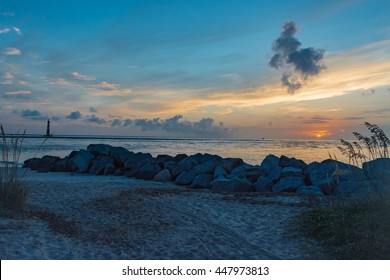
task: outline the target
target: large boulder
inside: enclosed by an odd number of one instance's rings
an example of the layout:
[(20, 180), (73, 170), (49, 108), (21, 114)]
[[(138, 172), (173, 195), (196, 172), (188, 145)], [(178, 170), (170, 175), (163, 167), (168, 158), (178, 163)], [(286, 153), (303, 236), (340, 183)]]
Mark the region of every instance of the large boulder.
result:
[(91, 163), (95, 156), (86, 150), (83, 149), (79, 151), (74, 153), (72, 152), (68, 161), (68, 165), (72, 171), (78, 172), (81, 173), (87, 173), (90, 167)]
[(162, 170), (154, 176), (154, 181), (163, 182), (170, 182), (172, 181), (172, 177), (170, 171), (168, 169), (164, 169)]
[(176, 178), (175, 183), (175, 184), (180, 185), (187, 186), (191, 184), (196, 175), (194, 172), (190, 171), (184, 171)]
[(276, 156), (271, 154), (272, 155), (268, 155), (262, 162), (260, 166), (262, 170), (266, 176), (271, 173), (271, 172), (277, 168), (279, 168), (279, 161), (280, 161), (279, 157)]
[(113, 162), (109, 161), (106, 165), (104, 169), (104, 175), (112, 175), (116, 173), (117, 169)]
[(282, 171), (281, 176), (284, 177), (298, 177), (303, 175), (303, 173), (302, 169), (294, 167), (285, 167), (281, 169), (283, 170)]
[(254, 182), (254, 187), (256, 192), (270, 192), (272, 189), (273, 184), (272, 180), (268, 179), (267, 177), (259, 176), (256, 182), (255, 184)]
[(104, 175), (104, 172), (106, 167), (108, 163), (113, 163), (114, 160), (109, 156), (108, 156), (101, 154), (98, 158), (94, 160), (89, 170), (90, 175), (91, 174), (98, 175)]
[(217, 164), (222, 167), (226, 170), (227, 173), (229, 173), (235, 168), (239, 166), (244, 163), (242, 159), (238, 158), (225, 158), (227, 159), (223, 159)]
[(299, 187), (304, 185), (304, 181), (303, 177), (283, 177), (274, 185), (272, 187), (272, 191), (276, 193), (279, 192), (295, 192), (298, 188)]
[(210, 187), (211, 189), (215, 191), (226, 192), (248, 192), (253, 191), (253, 187), (251, 182), (249, 180), (245, 179), (237, 178), (233, 178), (235, 179), (218, 179), (211, 182)]
[(31, 169), (32, 170), (36, 170), (40, 172), (47, 172), (50, 170), (52, 170), (56, 162), (60, 161), (62, 159), (59, 157), (46, 155), (41, 158), (32, 158), (25, 161), (23, 167), (26, 167)]
[(172, 175), (175, 178), (185, 171), (190, 171), (194, 166), (198, 164), (199, 163), (189, 156), (178, 163), (175, 169), (173, 170)]
[(209, 174), (199, 174), (194, 178), (192, 182), (191, 187), (197, 189), (208, 189), (211, 182), (213, 179), (213, 175)]
[(335, 192), (336, 186), (338, 189), (335, 194), (344, 194), (348, 193), (353, 190), (352, 185), (360, 185), (360, 182), (367, 180), (367, 178), (361, 168), (344, 163), (335, 160), (329, 159), (320, 163), (316, 162), (311, 163), (307, 166), (305, 171), (307, 178), (308, 184), (320, 187), (323, 193), (328, 195)]
[(281, 178), (282, 174), (282, 169), (281, 167), (277, 167), (273, 169), (272, 169), (266, 177), (266, 178), (275, 183)]
[(155, 160), (155, 162), (159, 164), (162, 167), (164, 167), (165, 163), (170, 162), (172, 162), (174, 158), (172, 156), (168, 155), (158, 155)]
[(159, 165), (157, 163), (153, 162), (150, 161), (142, 165), (139, 169), (135, 177), (138, 179), (151, 180), (153, 180), (156, 174), (161, 171), (161, 169)]
[(245, 163), (233, 169), (227, 177), (228, 178), (232, 179), (233, 178), (245, 178), (252, 182), (252, 183), (256, 182), (257, 179), (262, 172), (260, 167), (259, 166), (255, 166), (248, 164)]
[(363, 163), (363, 170), (366, 175), (368, 178), (373, 184), (376, 189), (376, 190), (381, 192), (385, 191), (389, 192), (390, 190), (390, 158), (379, 158), (369, 162)]
[(188, 157), (188, 155), (184, 154), (178, 154), (172, 159), (177, 163), (178, 163), (184, 159)]
[(227, 175), (228, 175), (226, 171), (223, 167), (219, 166), (217, 166), (214, 171), (214, 179), (226, 179)]
[(213, 174), (215, 169), (217, 166), (217, 164), (215, 160), (211, 159), (211, 160), (206, 161), (203, 163), (197, 165), (191, 170), (196, 174)]
[(68, 172), (72, 171), (69, 167), (68, 163), (69, 157), (70, 156), (66, 156), (66, 157), (55, 162), (55, 163), (50, 169), (50, 171), (59, 172)]
[(280, 158), (279, 162), (279, 166), (283, 168), (284, 167), (291, 167), (298, 168), (303, 170), (308, 165), (303, 161), (298, 159), (292, 158), (290, 158), (286, 156), (282, 155)]
[(152, 161), (153, 157), (149, 153), (145, 153), (137, 152), (139, 153), (131, 154), (127, 160), (124, 164), (125, 171), (126, 170), (136, 170), (140, 168), (141, 166), (147, 162), (148, 162)]

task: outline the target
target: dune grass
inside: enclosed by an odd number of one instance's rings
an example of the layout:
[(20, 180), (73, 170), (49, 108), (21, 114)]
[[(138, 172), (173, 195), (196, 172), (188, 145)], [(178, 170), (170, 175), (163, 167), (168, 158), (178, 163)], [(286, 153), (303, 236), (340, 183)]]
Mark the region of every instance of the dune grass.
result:
[(299, 219), (300, 228), (308, 235), (320, 241), (329, 254), (331, 258), (338, 259), (347, 259), (354, 260), (361, 259), (365, 260), (376, 259), (390, 259), (390, 194), (376, 194), (366, 198), (346, 203), (335, 203), (329, 206), (317, 208), (308, 212), (303, 213)]
[(28, 191), (23, 180), (24, 176), (19, 172), (18, 163), (20, 158), (23, 140), (23, 135), (26, 133), (16, 135), (9, 138), (6, 137), (5, 131), (2, 125), (0, 125), (1, 148), (0, 177), (0, 211), (3, 213), (12, 212), (16, 212), (20, 213), (24, 211), (26, 198)]

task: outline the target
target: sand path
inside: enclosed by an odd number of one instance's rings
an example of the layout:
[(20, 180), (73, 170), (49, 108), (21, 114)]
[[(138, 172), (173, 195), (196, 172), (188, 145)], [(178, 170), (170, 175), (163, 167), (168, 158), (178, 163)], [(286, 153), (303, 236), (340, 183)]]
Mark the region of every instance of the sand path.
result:
[(7, 259), (301, 259), (326, 258), (322, 250), (316, 242), (307, 238), (294, 229), (296, 216), (306, 210), (314, 203), (319, 203), (311, 198), (285, 195), (276, 196), (249, 194), (229, 194), (213, 193), (207, 190), (193, 190), (168, 184), (129, 179), (124, 177), (83, 175), (66, 173), (55, 173), (43, 174), (30, 172), (26, 179), (30, 188), (28, 203), (32, 216), (24, 218), (0, 218), (0, 259)]

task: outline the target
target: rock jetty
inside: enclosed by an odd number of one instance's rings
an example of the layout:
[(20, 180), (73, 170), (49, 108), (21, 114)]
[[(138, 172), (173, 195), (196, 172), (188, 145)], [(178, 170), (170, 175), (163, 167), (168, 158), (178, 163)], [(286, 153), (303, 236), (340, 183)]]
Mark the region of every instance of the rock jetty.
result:
[(172, 182), (181, 186), (199, 189), (209, 189), (222, 192), (271, 192), (275, 193), (286, 192), (295, 193), (303, 195), (314, 195), (318, 196), (329, 195), (342, 197), (347, 196), (363, 197), (375, 191), (384, 192), (389, 190), (390, 182), (390, 159), (386, 158), (377, 159), (363, 164), (361, 168), (331, 159), (307, 164), (303, 160), (281, 156), (269, 155), (258, 165), (247, 164), (241, 158), (222, 158), (218, 155), (204, 154), (199, 153), (192, 155), (179, 154), (175, 156), (165, 155), (159, 155), (155, 157), (148, 153), (135, 153), (122, 147), (115, 147), (105, 144), (90, 144), (86, 150), (74, 151), (64, 158), (46, 155), (41, 158), (32, 158), (25, 161), (23, 167), (42, 172), (65, 172), (88, 173), (96, 175), (109, 175), (126, 176), (144, 180), (152, 180), (162, 182)]

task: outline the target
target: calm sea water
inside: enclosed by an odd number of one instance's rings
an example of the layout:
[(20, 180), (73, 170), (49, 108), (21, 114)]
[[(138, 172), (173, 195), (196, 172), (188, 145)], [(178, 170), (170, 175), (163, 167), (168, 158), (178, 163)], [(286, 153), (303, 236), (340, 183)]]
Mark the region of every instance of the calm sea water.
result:
[(41, 157), (45, 155), (53, 155), (63, 157), (67, 155), (74, 150), (86, 149), (89, 144), (108, 144), (114, 146), (120, 146), (135, 152), (146, 152), (150, 153), (154, 156), (161, 154), (175, 155), (180, 153), (184, 153), (188, 155), (199, 153), (207, 153), (220, 155), (222, 157), (238, 157), (251, 164), (260, 164), (267, 155), (272, 154), (279, 156), (284, 155), (301, 159), (308, 163), (315, 161), (321, 161), (329, 158), (329, 154), (336, 155), (339, 160), (344, 160), (337, 148), (339, 141), (333, 140), (242, 140), (216, 139), (173, 139), (151, 138), (117, 138), (113, 139), (103, 138), (92, 138), (49, 138), (42, 144), (45, 139), (39, 138), (24, 138), (22, 153), (20, 161), (33, 157)]

